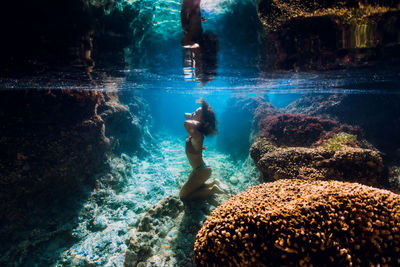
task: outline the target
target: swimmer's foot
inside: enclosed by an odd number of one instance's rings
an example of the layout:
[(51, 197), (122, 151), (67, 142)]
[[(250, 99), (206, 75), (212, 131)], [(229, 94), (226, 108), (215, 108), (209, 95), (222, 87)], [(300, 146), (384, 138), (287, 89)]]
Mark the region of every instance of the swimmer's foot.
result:
[(214, 184), (211, 189), (211, 192), (215, 194), (225, 194), (229, 193), (229, 192), (223, 189), (221, 189), (218, 185)]
[(185, 48), (191, 48), (191, 49), (195, 48), (199, 48), (201, 46), (197, 43), (193, 43), (195, 44), (190, 44), (182, 46)]
[(206, 183), (208, 187), (212, 190), (215, 186), (217, 189), (213, 189), (217, 191), (215, 193), (227, 194), (231, 193), (227, 190), (222, 188), (224, 187), (220, 185), (222, 184), (217, 180), (214, 180), (214, 181)]
[(218, 180), (214, 180), (210, 182), (206, 182), (205, 184), (209, 186), (220, 185), (220, 182)]

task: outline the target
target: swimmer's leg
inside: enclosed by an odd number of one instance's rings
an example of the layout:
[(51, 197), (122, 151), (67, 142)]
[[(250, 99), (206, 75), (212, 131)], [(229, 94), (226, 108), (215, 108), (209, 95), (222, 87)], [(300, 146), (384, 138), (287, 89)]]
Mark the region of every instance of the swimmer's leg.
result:
[(189, 199), (190, 195), (204, 185), (204, 184), (210, 177), (212, 172), (210, 167), (206, 167), (198, 170), (193, 170), (191, 174), (189, 176), (188, 180), (182, 187), (180, 191), (179, 195), (181, 199)]

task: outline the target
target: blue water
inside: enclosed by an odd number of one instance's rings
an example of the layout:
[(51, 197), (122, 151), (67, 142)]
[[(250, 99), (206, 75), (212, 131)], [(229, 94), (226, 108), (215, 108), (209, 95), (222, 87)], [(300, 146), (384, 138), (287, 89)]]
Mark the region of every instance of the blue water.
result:
[[(248, 114), (235, 114), (232, 108), (233, 99), (261, 99), (283, 109), (289, 104), (305, 95), (314, 94), (352, 94), (357, 97), (368, 96), (397, 96), (400, 92), (400, 72), (393, 69), (372, 69), (318, 73), (263, 73), (254, 68), (219, 68), (214, 80), (204, 84), (198, 81), (195, 76), (187, 78), (182, 68), (154, 69), (149, 68), (122, 70), (113, 70), (119, 75), (111, 76), (106, 80), (98, 79), (95, 85), (73, 79), (75, 74), (68, 74), (70, 78), (65, 77), (66, 73), (55, 73), (37, 77), (27, 77), (19, 80), (3, 79), (3, 88), (47, 88), (56, 89), (71, 88), (87, 90), (98, 90), (118, 94), (122, 103), (128, 105), (138, 98), (148, 105), (150, 119), (146, 127), (146, 137), (143, 146), (150, 153), (145, 155), (117, 155), (109, 158), (110, 173), (120, 184), (113, 187), (94, 189), (87, 200), (81, 204), (77, 225), (71, 225), (67, 222), (58, 228), (71, 228), (73, 241), (67, 242), (67, 245), (60, 241), (64, 238), (55, 234), (55, 240), (51, 242), (45, 241), (28, 260), (21, 261), (29, 266), (34, 263), (79, 266), (92, 263), (98, 266), (123, 266), (128, 240), (137, 223), (153, 205), (171, 195), (177, 195), (182, 184), (186, 181), (191, 169), (184, 152), (184, 141), (187, 134), (183, 126), (185, 112), (193, 112), (198, 106), (195, 101), (202, 97), (214, 108), (217, 116), (219, 135), (205, 138), (205, 145), (209, 148), (203, 153), (207, 163), (213, 170), (212, 180), (218, 180), (222, 188), (230, 192), (219, 200), (224, 200), (260, 182), (259, 173), (247, 153), (251, 143), (252, 117)], [(155, 252), (158, 258), (152, 260), (159, 263), (172, 252), (159, 247)], [(169, 234), (169, 239), (159, 239), (166, 244), (170, 244), (178, 234), (174, 228)], [(12, 253), (18, 253), (26, 240), (21, 240), (20, 247), (16, 246)], [(394, 145), (399, 143), (393, 139)]]
[[(154, 204), (171, 195), (177, 195), (181, 186), (186, 180), (191, 170), (184, 151), (186, 133), (183, 125), (185, 112), (193, 112), (198, 106), (196, 99), (205, 98), (217, 114), (219, 135), (205, 138), (205, 144), (208, 148), (204, 153), (204, 158), (213, 171), (211, 179), (220, 181), (221, 187), (229, 192), (220, 198), (220, 202), (260, 182), (259, 174), (248, 154), (252, 139), (252, 116), (247, 113), (236, 113), (232, 108), (235, 99), (260, 99), (282, 109), (303, 96), (311, 94), (352, 94), (356, 96), (388, 97), (400, 95), (400, 68), (391, 66), (324, 72), (266, 72), (259, 69), (257, 37), (259, 28), (257, 21), (240, 19), (256, 16), (253, 0), (239, 1), (227, 0), (211, 1), (203, 0), (203, 14), (207, 19), (203, 26), (207, 30), (219, 36), (219, 48), (216, 62), (210, 62), (211, 73), (199, 73), (195, 66), (184, 65), (185, 50), (179, 44), (182, 37), (180, 22), (180, 0), (154, 1), (149, 0), (117, 2), (132, 5), (140, 12), (131, 26), (135, 36), (131, 49), (127, 49), (126, 59), (133, 64), (125, 69), (96, 69), (89, 75), (72, 72), (50, 72), (38, 76), (32, 75), (17, 79), (0, 78), (1, 89), (59, 89), (96, 90), (118, 94), (123, 104), (129, 105), (139, 98), (148, 106), (150, 120), (143, 126), (145, 134), (142, 145), (147, 152), (143, 155), (114, 155), (109, 157), (110, 173), (106, 174), (115, 178), (119, 184), (108, 187), (95, 188), (84, 203), (80, 203), (77, 224), (73, 225), (66, 221), (42, 241), (28, 249), (35, 251), (33, 255), (27, 252), (23, 258), (18, 256), (30, 241), (29, 234), (0, 259), (14, 261), (15, 265), (40, 266), (123, 266), (128, 239), (136, 224)], [(72, 236), (65, 237), (59, 234), (64, 228), (72, 231)], [(156, 252), (161, 258), (169, 253), (160, 248)], [(177, 235), (175, 229), (168, 234), (173, 237)], [(169, 243), (168, 235), (162, 242)], [(394, 145), (398, 145), (398, 140), (393, 140)], [(64, 237), (70, 242), (63, 242)]]

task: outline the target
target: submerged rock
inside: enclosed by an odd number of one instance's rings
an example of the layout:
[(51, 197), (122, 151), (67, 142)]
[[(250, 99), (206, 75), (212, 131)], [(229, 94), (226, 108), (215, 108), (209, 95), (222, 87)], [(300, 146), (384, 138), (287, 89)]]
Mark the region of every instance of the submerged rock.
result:
[(0, 190), (1, 204), (9, 206), (1, 208), (2, 216), (7, 216), (6, 221), (13, 219), (6, 215), (10, 209), (14, 210), (17, 201), (21, 205), (36, 194), (40, 195), (40, 199), (57, 196), (57, 194), (64, 195), (68, 192), (78, 191), (77, 186), (94, 181), (95, 174), (105, 170), (105, 154), (108, 149), (109, 142), (104, 133), (104, 121), (97, 115), (96, 110), (99, 103), (104, 101), (102, 93), (85, 91), (58, 90), (52, 91), (28, 90), (30, 91), (9, 91), (1, 93), (0, 114), (1, 123), (0, 138), (1, 159), (0, 169), (2, 186)]
[(389, 169), (388, 173), (389, 179), (388, 178), (391, 188), (394, 188), (395, 191), (400, 194), (400, 163), (396, 163), (396, 165), (393, 165), (388, 168)]
[(146, 128), (146, 122), (148, 122), (148, 116), (149, 112), (146, 103), (137, 98), (131, 99), (132, 103), (128, 106), (121, 103), (117, 95), (113, 94), (106, 94), (105, 96), (106, 100), (98, 108), (97, 112), (104, 121), (106, 126), (105, 129), (105, 135), (110, 138), (113, 145), (113, 148), (116, 153), (126, 153), (130, 155), (140, 152), (144, 152), (142, 142), (145, 135), (144, 131)]
[(224, 266), (230, 264), (238, 266), (267, 266), (274, 265), (281, 266), (312, 265), (316, 266), (327, 265), (396, 265), (400, 264), (400, 196), (391, 192), (353, 183), (345, 183), (337, 181), (316, 181), (293, 179), (295, 180), (281, 180), (252, 187), (240, 194), (233, 197), (212, 212), (197, 235), (195, 245), (195, 263), (199, 266)]
[[(108, 156), (113, 152), (118, 154), (109, 143), (118, 142), (125, 137), (115, 130), (112, 119), (118, 118), (118, 122), (126, 126), (126, 135), (135, 130), (134, 126), (128, 127), (136, 119), (134, 113), (129, 113), (126, 107), (118, 103), (118, 98), (114, 97), (110, 104), (111, 97), (97, 91), (65, 90), (32, 90), (1, 91), (0, 107), (0, 148), (2, 152), (0, 156), (0, 218), (1, 224), (0, 236), (2, 240), (8, 240), (18, 245), (10, 246), (8, 242), (0, 244), (0, 264), (18, 259), (24, 263), (29, 263), (35, 250), (62, 234), (62, 242), (53, 242), (54, 249), (73, 241), (72, 235), (67, 234), (77, 223), (76, 218), (82, 199), (95, 187), (117, 187), (125, 177), (120, 178), (115, 175), (104, 175), (109, 169)], [(104, 230), (109, 222), (104, 218), (98, 217), (89, 222), (89, 228), (94, 231)], [(34, 243), (30, 241), (29, 232), (34, 229), (39, 233)], [(102, 112), (103, 119), (98, 113), (102, 105), (108, 107), (107, 116)], [(52, 256), (47, 259), (41, 259), (41, 263), (51, 265)], [(21, 254), (21, 250), (28, 241), (29, 245), (25, 254)], [(127, 169), (121, 176), (132, 171)], [(137, 139), (131, 141), (141, 143)], [(135, 147), (130, 146), (132, 152)]]
[[(150, 258), (154, 255), (159, 255), (162, 250), (167, 250), (163, 252), (168, 254), (170, 246), (171, 237), (173, 228), (176, 227), (178, 217), (182, 217), (181, 213), (184, 209), (183, 204), (178, 197), (171, 196), (161, 201), (148, 211), (144, 217), (138, 222), (137, 227), (130, 231), (131, 235), (128, 242), (128, 250), (125, 256), (124, 266), (137, 266), (151, 260)], [(166, 243), (168, 238), (168, 244)], [(161, 263), (165, 264), (167, 263), (163, 262)]]
[[(364, 133), (358, 127), (340, 123), (327, 116), (323, 117), (311, 116), (307, 114), (271, 113), (267, 107), (266, 112), (259, 112), (255, 118), (258, 122), (260, 138), (254, 142), (250, 150), (250, 154), (262, 174), (264, 181), (272, 181), (285, 178), (307, 178), (327, 180), (334, 179), (341, 179), (345, 181), (354, 181), (369, 185), (383, 185), (383, 164), (381, 156), (374, 149), (363, 137)], [(315, 101), (306, 103), (312, 106), (318, 106), (323, 109), (327, 106)], [(299, 107), (312, 110), (306, 105), (301, 105), (299, 100)], [(336, 102), (337, 98), (332, 98), (332, 107)], [(296, 111), (289, 107), (284, 110)]]
[[(286, 107), (286, 112), (292, 112), (333, 119), (341, 123), (350, 123), (359, 127), (362, 131), (365, 138), (375, 147), (386, 154), (390, 158), (396, 157), (400, 158), (397, 154), (397, 151), (400, 147), (400, 139), (397, 137), (400, 136), (400, 106), (398, 105), (400, 97), (394, 94), (334, 94), (330, 95), (306, 95)], [(397, 88), (395, 84), (392, 88)]]
[(331, 138), (321, 146), (314, 148), (295, 147), (283, 148), (278, 148), (271, 145), (264, 139), (254, 143), (250, 151), (251, 155), (255, 161), (259, 170), (262, 174), (264, 181), (272, 181), (280, 179), (296, 178), (329, 180), (339, 180), (357, 182), (364, 184), (377, 186), (382, 184), (383, 164), (382, 159), (376, 151), (356, 147), (352, 147), (342, 144), (334, 143)]
[(137, 223), (136, 227), (130, 230), (130, 236), (127, 241), (128, 249), (125, 255), (124, 266), (193, 266), (193, 248), (196, 234), (212, 208), (223, 202), (222, 198), (218, 197), (211, 200), (215, 202), (211, 204), (203, 201), (189, 202), (182, 203), (178, 196), (169, 196), (158, 203), (145, 214)]
[(283, 113), (276, 115), (259, 117), (259, 127), (260, 129), (259, 136), (266, 138), (268, 141), (277, 146), (299, 146), (308, 147), (312, 145), (322, 138), (325, 138), (326, 135), (344, 131), (347, 132), (359, 135), (361, 134), (358, 128), (347, 125), (341, 125), (336, 121), (328, 119), (323, 119), (318, 117), (314, 117), (301, 114), (296, 114)]

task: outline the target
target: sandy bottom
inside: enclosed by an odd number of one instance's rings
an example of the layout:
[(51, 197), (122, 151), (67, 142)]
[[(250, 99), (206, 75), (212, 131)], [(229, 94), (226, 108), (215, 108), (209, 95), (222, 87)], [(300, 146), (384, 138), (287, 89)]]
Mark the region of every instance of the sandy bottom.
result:
[[(104, 180), (113, 181), (104, 185), (100, 183), (83, 205), (78, 218), (78, 225), (73, 230), (73, 237), (76, 241), (71, 247), (57, 251), (58, 257), (57, 265), (84, 265), (91, 264), (105, 266), (123, 266), (125, 254), (127, 250), (130, 236), (132, 232), (137, 232), (137, 222), (158, 202), (170, 196), (177, 196), (181, 186), (186, 180), (191, 170), (184, 151), (184, 140), (169, 135), (160, 135), (154, 139), (150, 148), (152, 152), (146, 158), (130, 157), (124, 154), (120, 157), (109, 158), (109, 162), (112, 167), (111, 171)], [(203, 153), (207, 163), (214, 170), (210, 180), (218, 180), (222, 188), (230, 192), (219, 199), (227, 199), (232, 195), (243, 191), (248, 187), (259, 183), (257, 171), (252, 161), (248, 158), (240, 162), (233, 162), (228, 155), (222, 153), (210, 147)], [(178, 233), (171, 231), (161, 243), (174, 238)], [(167, 244), (162, 246), (160, 247), (169, 248)], [(174, 222), (163, 222), (168, 225)]]

